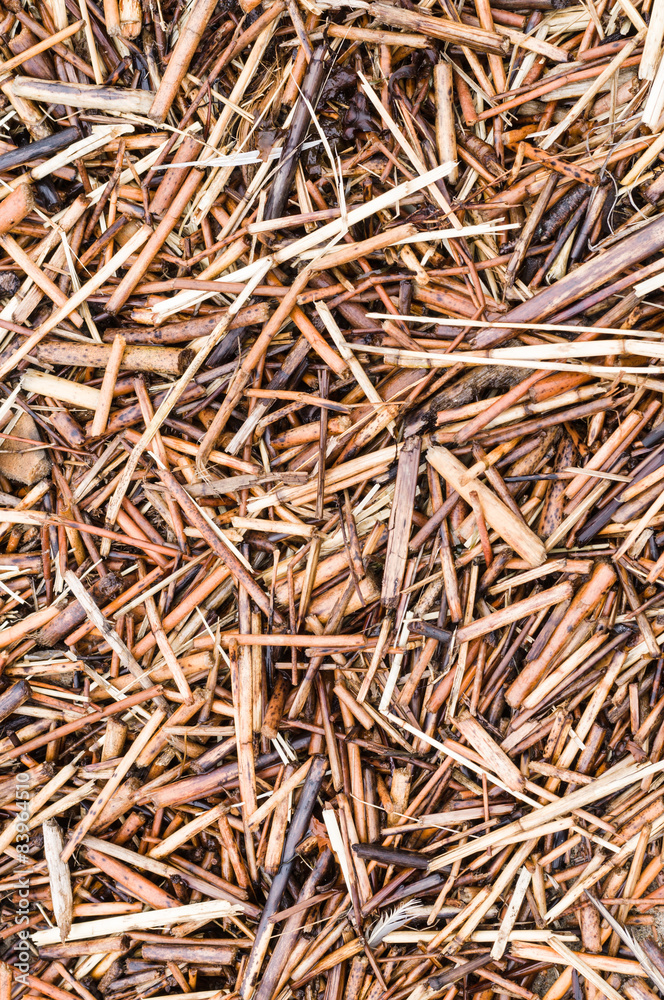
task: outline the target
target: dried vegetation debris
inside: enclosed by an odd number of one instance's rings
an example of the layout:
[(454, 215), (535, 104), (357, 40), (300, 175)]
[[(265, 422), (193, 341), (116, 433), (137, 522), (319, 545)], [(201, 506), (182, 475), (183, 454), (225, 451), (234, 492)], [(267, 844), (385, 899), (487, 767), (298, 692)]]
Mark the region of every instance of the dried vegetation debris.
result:
[(661, 319), (664, 266), (664, 4), (659, 0), (475, 0), (471, 3), (302, 0), (104, 0), (4, 0), (0, 12), (0, 824), (0, 1000), (130, 1000), (234, 996), (247, 1000), (419, 1000), (504, 997), (653, 1000), (664, 986), (658, 922), (664, 894), (664, 616), (664, 391)]

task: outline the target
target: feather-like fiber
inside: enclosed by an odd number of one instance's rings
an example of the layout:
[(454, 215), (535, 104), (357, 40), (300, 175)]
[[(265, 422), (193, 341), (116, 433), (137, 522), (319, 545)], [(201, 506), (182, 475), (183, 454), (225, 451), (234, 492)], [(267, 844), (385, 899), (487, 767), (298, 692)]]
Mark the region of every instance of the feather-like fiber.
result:
[(386, 935), (401, 928), (411, 919), (418, 914), (422, 902), (417, 899), (413, 899), (402, 904), (391, 911), (383, 914), (370, 930), (367, 940), (369, 947), (374, 948), (383, 940)]

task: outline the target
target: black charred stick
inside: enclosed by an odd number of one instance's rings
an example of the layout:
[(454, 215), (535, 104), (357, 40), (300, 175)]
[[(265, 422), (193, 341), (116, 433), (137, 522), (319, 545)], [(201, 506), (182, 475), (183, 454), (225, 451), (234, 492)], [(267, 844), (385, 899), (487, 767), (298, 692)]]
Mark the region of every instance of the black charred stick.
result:
[(285, 214), (285, 209), (299, 160), (301, 146), (305, 139), (310, 125), (312, 110), (315, 110), (325, 71), (324, 47), (320, 46), (315, 50), (302, 85), (301, 93), (294, 111), (288, 134), (282, 150), (279, 162), (265, 207), (264, 216), (266, 220), (277, 218)]
[(576, 235), (570, 254), (570, 262), (575, 262), (582, 258), (590, 235), (593, 231), (597, 220), (601, 216), (608, 196), (611, 190), (611, 185), (602, 185), (593, 191), (584, 219)]
[(409, 632), (416, 634), (425, 636), (428, 638), (433, 638), (443, 642), (449, 643), (452, 637), (452, 633), (448, 631), (420, 621), (415, 621), (408, 624)]
[[(280, 936), (254, 994), (255, 1000), (267, 1000), (272, 996), (279, 982), (286, 964), (300, 933), (300, 929), (307, 918), (307, 912), (303, 907), (299, 912), (293, 913), (279, 929)], [(298, 903), (303, 903), (313, 896), (328, 870), (332, 856), (330, 851), (326, 848), (320, 854), (312, 871), (303, 884), (298, 897)]]
[(533, 239), (538, 225), (546, 209), (559, 180), (559, 176), (552, 171), (547, 179), (546, 183), (539, 195), (522, 231), (517, 240), (506, 270), (506, 279), (505, 296), (513, 285)]
[(353, 844), (353, 852), (359, 857), (376, 861), (382, 864), (406, 866), (418, 869), (427, 869), (429, 862), (426, 856), (414, 852), (383, 847), (377, 844)]
[(76, 127), (70, 127), (39, 140), (20, 146), (13, 150), (0, 154), (0, 171), (10, 170), (38, 159), (49, 157), (69, 146), (81, 137), (80, 130)]
[(561, 229), (552, 248), (530, 283), (529, 287), (534, 290), (541, 284), (549, 269), (553, 264), (586, 211), (586, 207), (590, 196), (588, 193), (566, 223)]
[(280, 868), (272, 883), (256, 932), (254, 941), (240, 988), (240, 995), (244, 998), (249, 998), (256, 988), (274, 926), (270, 921), (271, 916), (277, 911), (289, 880), (296, 857), (296, 849), (306, 832), (328, 764), (326, 757), (317, 756), (313, 760), (300, 795), (299, 802), (288, 830), (284, 844)]
[(556, 235), (567, 222), (589, 195), (589, 190), (584, 184), (577, 184), (563, 197), (559, 200), (544, 219), (536, 234), (538, 242), (546, 242)]

